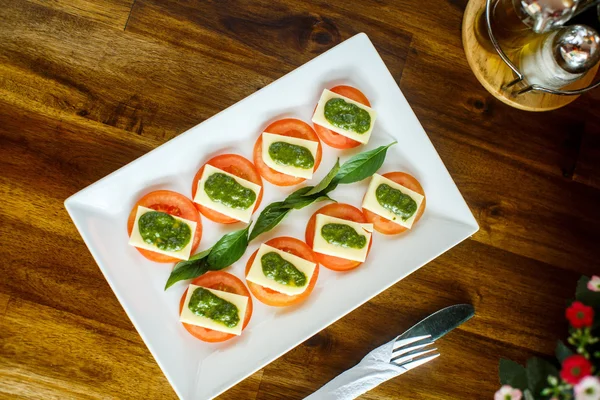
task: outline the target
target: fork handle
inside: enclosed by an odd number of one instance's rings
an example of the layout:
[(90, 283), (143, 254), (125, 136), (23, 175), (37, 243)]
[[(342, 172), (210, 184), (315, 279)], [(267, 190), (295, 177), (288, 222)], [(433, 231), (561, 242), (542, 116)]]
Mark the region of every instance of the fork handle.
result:
[(362, 362), (362, 361), (354, 367), (342, 373), (322, 387), (316, 392), (305, 398), (305, 400), (352, 400), (377, 386), (383, 382), (388, 380), (404, 372), (406, 370), (388, 363), (380, 362)]

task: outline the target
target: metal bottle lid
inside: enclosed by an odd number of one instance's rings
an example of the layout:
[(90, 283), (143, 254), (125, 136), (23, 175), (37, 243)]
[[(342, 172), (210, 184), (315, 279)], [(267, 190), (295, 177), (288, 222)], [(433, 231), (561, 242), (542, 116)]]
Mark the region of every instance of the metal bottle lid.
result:
[(520, 4), (525, 15), (525, 23), (530, 26), (535, 33), (544, 33), (561, 26), (573, 16), (579, 0), (517, 0)]
[(566, 71), (572, 73), (582, 73), (588, 70), (598, 63), (600, 59), (600, 37), (594, 29), (584, 25), (574, 25), (563, 28), (555, 35), (552, 45), (552, 49), (554, 57), (560, 66)]

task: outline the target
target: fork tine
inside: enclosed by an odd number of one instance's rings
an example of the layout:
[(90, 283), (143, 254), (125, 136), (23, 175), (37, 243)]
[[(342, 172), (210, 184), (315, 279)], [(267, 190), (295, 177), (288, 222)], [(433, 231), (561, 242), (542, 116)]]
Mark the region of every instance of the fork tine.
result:
[(410, 346), (408, 347), (399, 347), (397, 348), (392, 351), (392, 358), (397, 357), (410, 352), (423, 348), (430, 345), (434, 344), (436, 342), (429, 342), (423, 344)]
[(433, 348), (412, 354), (410, 354), (403, 356), (394, 358), (389, 361), (395, 363), (398, 365), (400, 365), (411, 361), (424, 355), (432, 352), (437, 350), (437, 348)]
[(428, 362), (440, 356), (440, 354), (438, 353), (433, 355), (413, 361), (406, 363), (401, 365), (397, 363), (392, 361), (393, 364), (400, 366), (406, 369), (406, 370), (410, 370), (415, 368)]
[(431, 335), (424, 335), (422, 336), (412, 337), (405, 339), (400, 340), (396, 340), (393, 346), (393, 351), (395, 351), (400, 347), (406, 346), (413, 343), (420, 341), (424, 339), (427, 339), (431, 337)]

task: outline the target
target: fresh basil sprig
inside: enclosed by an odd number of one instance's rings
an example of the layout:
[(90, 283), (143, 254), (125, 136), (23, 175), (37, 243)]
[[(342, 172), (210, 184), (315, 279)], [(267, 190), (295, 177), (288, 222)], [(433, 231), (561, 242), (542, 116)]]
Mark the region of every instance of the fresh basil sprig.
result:
[(371, 176), (380, 168), (385, 160), (387, 151), (392, 146), (398, 142), (393, 142), (386, 146), (381, 146), (369, 151), (360, 153), (356, 155), (342, 165), (333, 181), (334, 181), (340, 184), (346, 184), (358, 182)]
[(303, 194), (308, 196), (323, 192), (328, 193), (335, 189), (337, 186), (337, 182), (333, 182), (338, 173), (340, 169), (339, 158), (338, 158), (334, 166), (322, 180), (316, 186), (312, 187)]
[(259, 235), (272, 229), (279, 224), (292, 209), (283, 201), (281, 202), (275, 202), (268, 205), (260, 214), (250, 234), (249, 241), (253, 240)]
[(248, 243), (248, 233), (250, 224), (246, 228), (229, 233), (220, 238), (214, 246), (193, 256), (188, 260), (177, 263), (171, 273), (165, 285), (165, 290), (177, 282), (182, 280), (193, 279), (209, 271), (213, 271), (220, 270), (229, 266), (241, 258), (246, 250)]
[(177, 282), (182, 280), (193, 279), (207, 272), (210, 269), (206, 259), (213, 248), (208, 249), (203, 251), (190, 257), (188, 261), (182, 261), (176, 264), (167, 281), (165, 286), (165, 290), (167, 289)]
[(261, 213), (250, 231), (250, 223), (246, 228), (224, 235), (213, 247), (193, 256), (188, 260), (177, 263), (167, 281), (165, 290), (180, 280), (193, 279), (211, 270), (219, 270), (227, 267), (240, 259), (243, 255), (249, 243), (261, 234), (270, 231), (275, 227), (294, 209), (301, 209), (314, 203), (327, 200), (334, 201), (327, 195), (340, 184), (347, 184), (357, 182), (367, 178), (375, 173), (384, 162), (388, 148), (397, 142), (394, 142), (386, 146), (381, 146), (375, 149), (357, 154), (340, 166), (339, 159), (321, 182), (315, 186), (309, 186), (301, 188), (289, 195), (285, 200), (269, 204)]
[(207, 262), (211, 267), (213, 269), (219, 270), (231, 265), (242, 257), (248, 245), (248, 234), (250, 227), (250, 223), (244, 229), (232, 232), (225, 235), (214, 245), (207, 258)]

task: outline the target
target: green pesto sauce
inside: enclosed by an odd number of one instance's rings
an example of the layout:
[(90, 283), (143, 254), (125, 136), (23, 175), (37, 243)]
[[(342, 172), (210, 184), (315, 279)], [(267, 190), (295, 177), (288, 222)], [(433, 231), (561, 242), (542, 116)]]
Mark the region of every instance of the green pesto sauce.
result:
[(209, 318), (230, 328), (236, 327), (240, 320), (239, 317), (239, 310), (234, 304), (214, 294), (210, 291), (200, 287), (195, 289), (190, 298), (188, 307), (194, 314), (208, 318)]
[(328, 122), (334, 126), (347, 131), (350, 131), (362, 134), (368, 131), (371, 125), (371, 118), (369, 113), (365, 110), (340, 98), (334, 98), (327, 101), (324, 108), (324, 115)]
[(262, 271), (266, 277), (284, 285), (299, 287), (305, 286), (307, 282), (307, 278), (305, 274), (296, 268), (293, 264), (286, 260), (279, 254), (275, 252), (268, 252), (261, 257)]
[(191, 230), (189, 225), (164, 212), (150, 211), (142, 215), (138, 222), (138, 226), (139, 232), (144, 242), (156, 246), (158, 249), (166, 251), (178, 251), (183, 249), (191, 240)]
[(254, 191), (239, 184), (235, 179), (228, 175), (221, 173), (215, 173), (209, 176), (204, 185), (204, 189), (210, 199), (231, 208), (243, 210), (247, 209), (253, 205), (256, 199), (256, 194)]
[(284, 142), (274, 142), (269, 146), (268, 153), (272, 160), (281, 165), (304, 169), (313, 169), (315, 161), (311, 151), (305, 147)]
[(346, 248), (362, 249), (366, 244), (366, 237), (357, 233), (355, 229), (350, 226), (344, 224), (328, 223), (321, 228), (321, 235), (328, 243)]
[(408, 195), (384, 183), (378, 186), (376, 190), (376, 199), (381, 206), (398, 216), (404, 221), (410, 218), (417, 210), (417, 205), (414, 199)]

